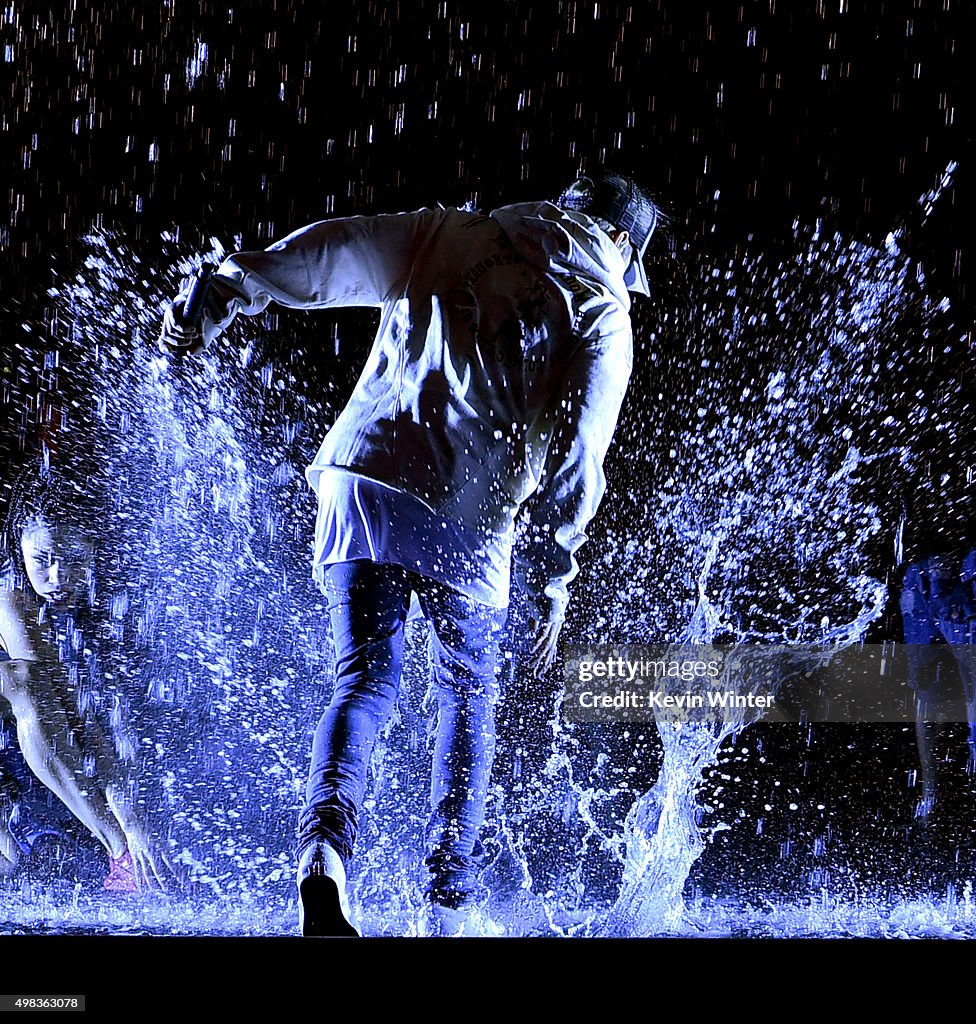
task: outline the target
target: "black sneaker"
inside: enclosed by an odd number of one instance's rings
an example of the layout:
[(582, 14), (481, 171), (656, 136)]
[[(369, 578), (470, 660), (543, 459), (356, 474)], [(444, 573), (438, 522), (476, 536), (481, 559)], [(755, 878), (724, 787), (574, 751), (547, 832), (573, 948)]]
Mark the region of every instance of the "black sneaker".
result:
[(346, 893), (345, 871), (339, 855), (326, 842), (318, 841), (307, 848), (300, 859), (297, 880), (299, 899), (299, 925), (302, 936), (359, 937), (360, 933), (352, 922), (352, 916)]

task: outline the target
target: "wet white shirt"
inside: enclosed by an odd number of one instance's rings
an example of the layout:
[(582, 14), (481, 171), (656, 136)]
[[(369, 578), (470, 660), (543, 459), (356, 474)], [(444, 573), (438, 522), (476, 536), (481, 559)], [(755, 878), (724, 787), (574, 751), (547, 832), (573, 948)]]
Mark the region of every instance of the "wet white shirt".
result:
[[(314, 479), (319, 498), (312, 573), (321, 587), (328, 564), (357, 559), (394, 563), (451, 587), (484, 604), (501, 609), (509, 604), (510, 566), (508, 560), (491, 556), (495, 553), (473, 530), (437, 515), (421, 498), (342, 467), (321, 467)], [(411, 618), (419, 612), (417, 604), (412, 605)]]
[[(214, 277), (204, 318), (204, 335), (211, 340), (241, 314), (256, 315), (273, 301), (292, 309), (371, 307), (381, 310), (373, 347), (350, 399), (327, 434), (305, 476), (320, 498), (315, 568), (352, 557), (398, 562), (498, 608), (507, 604), (511, 563), (521, 584), (547, 620), (563, 619), (578, 564), (575, 557), (605, 492), (604, 464), (634, 361), (624, 258), (608, 235), (590, 219), (544, 202), (499, 207), (488, 215), (469, 211), (425, 209), (411, 213), (342, 218), (307, 225), (263, 251), (237, 253), (225, 260)], [(519, 548), (514, 551), (518, 517), (529, 498)]]

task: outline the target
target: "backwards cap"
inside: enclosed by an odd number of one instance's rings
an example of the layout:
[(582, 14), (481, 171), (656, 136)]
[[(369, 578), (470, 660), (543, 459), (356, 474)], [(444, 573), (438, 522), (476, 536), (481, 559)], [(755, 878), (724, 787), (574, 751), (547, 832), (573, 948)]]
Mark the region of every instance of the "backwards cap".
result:
[(628, 289), (646, 295), (650, 295), (643, 258), (660, 217), (659, 209), (631, 178), (613, 172), (605, 171), (594, 175), (579, 178), (562, 193), (556, 204), (564, 209), (577, 211), (608, 221), (621, 231), (627, 231), (634, 248), (634, 255), (623, 277)]

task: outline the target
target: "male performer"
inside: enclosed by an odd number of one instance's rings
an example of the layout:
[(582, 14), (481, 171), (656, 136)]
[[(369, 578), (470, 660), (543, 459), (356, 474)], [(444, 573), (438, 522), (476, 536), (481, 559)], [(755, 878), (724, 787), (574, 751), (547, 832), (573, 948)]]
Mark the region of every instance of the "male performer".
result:
[(327, 598), (336, 652), (336, 690), (316, 732), (299, 840), (300, 919), (305, 935), (356, 935), (345, 893), (345, 867), (352, 855), (369, 760), (376, 736), (393, 712), (401, 673), (404, 627), (413, 592), (431, 626), (439, 705), (425, 862), (430, 872), (423, 928), (426, 934), (477, 934), (486, 927), (475, 850), (483, 819), (495, 742), (496, 660), (500, 633), (506, 621), (516, 517), (531, 496), (530, 530), (515, 565), (532, 603), (532, 668), (541, 674), (553, 663), (568, 601), (567, 585), (579, 571), (574, 557), (605, 490), (603, 464), (633, 366), (629, 291), (649, 294), (642, 260), (660, 213), (629, 177), (602, 172), (576, 181), (557, 201), (506, 205), (488, 214), (451, 209), (327, 220), (305, 226), (263, 251), (236, 253), (217, 269), (199, 325), (185, 317), (186, 289), (166, 309), (160, 345), (164, 352), (187, 353), (205, 348), (239, 313), (258, 314), (273, 301), (290, 308), (379, 307), (382, 315), (373, 348), (349, 402), (331, 429), (306, 475), (319, 498), (313, 571)]

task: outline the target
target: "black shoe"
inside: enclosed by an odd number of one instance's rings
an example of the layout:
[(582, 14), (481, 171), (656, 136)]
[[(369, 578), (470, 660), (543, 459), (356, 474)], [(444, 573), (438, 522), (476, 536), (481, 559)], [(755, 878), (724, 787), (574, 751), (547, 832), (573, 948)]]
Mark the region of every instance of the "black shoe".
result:
[(302, 856), (299, 865), (297, 882), (299, 895), (299, 926), (303, 936), (359, 937), (360, 933), (352, 922), (352, 917), (345, 890), (345, 871), (340, 857), (327, 843), (319, 841), (311, 845)]

